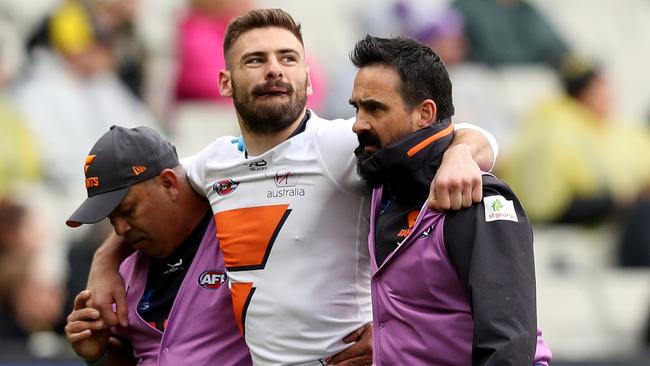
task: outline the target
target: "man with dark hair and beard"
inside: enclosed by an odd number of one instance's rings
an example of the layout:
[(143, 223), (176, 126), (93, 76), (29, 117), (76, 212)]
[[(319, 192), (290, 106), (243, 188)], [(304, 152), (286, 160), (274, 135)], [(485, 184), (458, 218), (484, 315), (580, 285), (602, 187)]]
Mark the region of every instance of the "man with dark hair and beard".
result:
[(549, 365), (550, 352), (536, 327), (536, 305), (532, 231), (521, 204), (508, 186), (490, 174), (483, 174), (483, 202), (457, 211), (444, 212), (429, 209), (426, 205), (429, 183), (439, 168), (445, 152), (450, 147), (454, 134), (451, 118), (454, 112), (449, 76), (440, 58), (428, 47), (414, 40), (398, 38), (387, 39), (368, 36), (356, 45), (350, 57), (358, 69), (350, 101), (357, 111), (353, 130), (358, 136), (359, 145), (356, 151), (359, 173), (372, 189), (369, 244), (372, 273), (371, 283), (374, 332), (373, 350), (375, 365)]
[[(219, 72), (219, 87), (222, 95), (233, 98), (243, 140), (221, 137), (185, 164), (193, 187), (211, 202), (219, 242), (228, 271), (236, 320), (250, 350), (255, 365), (321, 365), (327, 363), (346, 365), (371, 365), (369, 258), (367, 243), (367, 190), (356, 172), (353, 150), (357, 143), (352, 127), (353, 120), (324, 120), (305, 107), (311, 88), (300, 28), (289, 14), (279, 9), (255, 9), (236, 19), (229, 26), (223, 43), (227, 69)], [(460, 208), (480, 199), (480, 170), (474, 159), (487, 171), (493, 163), (492, 150), (483, 134), (464, 128), (447, 152), (433, 189), (433, 204), (441, 208)], [(112, 239), (97, 252), (89, 283), (95, 303), (99, 303), (109, 323), (115, 317), (109, 305), (115, 300), (119, 319), (125, 319), (122, 289), (113, 273), (121, 246), (117, 239)]]

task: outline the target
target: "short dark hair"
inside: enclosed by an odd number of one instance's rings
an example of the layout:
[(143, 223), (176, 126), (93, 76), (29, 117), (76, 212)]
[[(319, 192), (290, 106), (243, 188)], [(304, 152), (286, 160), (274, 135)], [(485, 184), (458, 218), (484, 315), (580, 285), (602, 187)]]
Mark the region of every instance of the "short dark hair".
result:
[(455, 113), (452, 98), (452, 85), (447, 71), (440, 57), (429, 47), (413, 39), (400, 37), (392, 38), (382, 38), (368, 35), (363, 39), (357, 42), (350, 56), (351, 60), (356, 67), (360, 68), (371, 65), (382, 64), (393, 68), (399, 73), (401, 84), (399, 88), (399, 92), (407, 107), (412, 108), (424, 100), (431, 99), (436, 103), (437, 111), (436, 120), (450, 118)]
[(301, 25), (294, 20), (291, 15), (281, 9), (275, 8), (269, 9), (254, 9), (241, 16), (234, 19), (229, 23), (224, 39), (224, 56), (228, 66), (228, 53), (237, 39), (245, 32), (255, 29), (270, 27), (276, 27), (285, 29), (291, 32), (299, 41), (304, 46), (301, 30)]
[(589, 87), (594, 78), (601, 74), (602, 71), (599, 65), (575, 54), (570, 54), (565, 57), (562, 60), (559, 71), (561, 81), (565, 91), (568, 95), (574, 98), (579, 98), (583, 91)]

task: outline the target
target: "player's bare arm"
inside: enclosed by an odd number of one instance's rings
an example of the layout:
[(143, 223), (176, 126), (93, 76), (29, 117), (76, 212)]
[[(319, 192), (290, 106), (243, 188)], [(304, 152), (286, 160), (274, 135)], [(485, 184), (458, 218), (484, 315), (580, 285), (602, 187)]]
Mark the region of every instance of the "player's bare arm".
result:
[[(93, 293), (93, 304), (95, 308), (99, 310), (102, 317), (110, 327), (119, 324), (125, 328), (128, 324), (128, 310), (126, 302), (126, 293), (123, 279), (119, 273), (119, 264), (134, 251), (122, 238), (115, 234), (111, 234), (102, 244), (97, 250), (94, 256), (88, 278), (87, 289)], [(116, 303), (116, 311), (113, 311), (112, 303)]]
[(482, 197), (482, 184), (481, 171), (490, 171), (495, 159), (495, 155), (487, 138), (479, 131), (468, 128), (455, 130), (455, 136), (451, 145), (444, 154), (442, 162), (431, 185), (430, 192), (427, 203), (430, 208), (438, 210), (456, 210), (470, 206), (481, 201)]
[(337, 354), (327, 360), (328, 364), (336, 366), (357, 366), (372, 365), (372, 323), (368, 323), (346, 336), (343, 340), (346, 343), (352, 343), (352, 346)]

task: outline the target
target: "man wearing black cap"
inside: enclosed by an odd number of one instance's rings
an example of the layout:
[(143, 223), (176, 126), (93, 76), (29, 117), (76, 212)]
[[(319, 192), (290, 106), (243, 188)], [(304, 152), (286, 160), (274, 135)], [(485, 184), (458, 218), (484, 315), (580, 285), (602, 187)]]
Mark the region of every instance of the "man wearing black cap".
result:
[[(130, 129), (114, 126), (94, 145), (85, 162), (85, 170), (88, 198), (65, 223), (73, 228), (85, 223), (96, 223), (108, 217), (116, 232), (127, 240), (136, 251), (121, 264), (120, 271), (128, 289), (129, 325), (125, 328), (116, 328), (111, 332), (100, 317), (98, 311), (87, 306), (93, 295), (85, 290), (76, 297), (73, 311), (68, 318), (66, 334), (76, 353), (91, 365), (150, 363), (177, 365), (182, 363), (198, 364), (251, 365), (250, 355), (238, 330), (231, 309), (230, 294), (227, 287), (224, 262), (215, 237), (215, 231), (208, 202), (193, 191), (179, 162), (174, 146), (160, 137), (157, 132), (145, 127)], [(133, 347), (132, 354), (123, 346), (125, 342)], [(211, 346), (197, 348), (197, 341)]]

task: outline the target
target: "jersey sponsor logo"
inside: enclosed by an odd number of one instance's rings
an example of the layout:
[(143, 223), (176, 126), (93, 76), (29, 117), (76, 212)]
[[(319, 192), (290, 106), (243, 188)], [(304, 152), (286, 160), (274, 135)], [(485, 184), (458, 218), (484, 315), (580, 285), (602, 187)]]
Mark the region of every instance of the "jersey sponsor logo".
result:
[(259, 160), (257, 160), (252, 162), (249, 164), (248, 164), (250, 171), (259, 171), (266, 170), (268, 165), (268, 163), (263, 159)]
[(267, 198), (279, 198), (286, 197), (305, 196), (305, 190), (301, 188), (285, 188), (271, 191), (267, 191)]
[(225, 179), (215, 183), (212, 188), (218, 195), (223, 196), (230, 194), (238, 187), (239, 183), (234, 181), (231, 179)]
[(483, 199), (485, 210), (485, 221), (488, 222), (503, 220), (509, 221), (518, 222), (518, 218), (514, 206), (513, 201), (505, 199), (503, 196), (498, 195), (494, 196), (488, 196)]
[(227, 278), (227, 274), (223, 271), (216, 269), (210, 269), (201, 273), (198, 279), (198, 284), (202, 287), (206, 289), (216, 289), (220, 288), (222, 284), (224, 284)]
[(282, 169), (275, 172), (274, 181), (277, 187), (295, 187), (298, 183), (299, 179), (299, 175), (294, 174), (292, 171), (286, 169)]
[(297, 197), (305, 196), (305, 189), (296, 187), (298, 185), (300, 176), (287, 169), (281, 169), (273, 173), (267, 173), (266, 177), (273, 177), (275, 184), (279, 189), (267, 191), (267, 198)]

